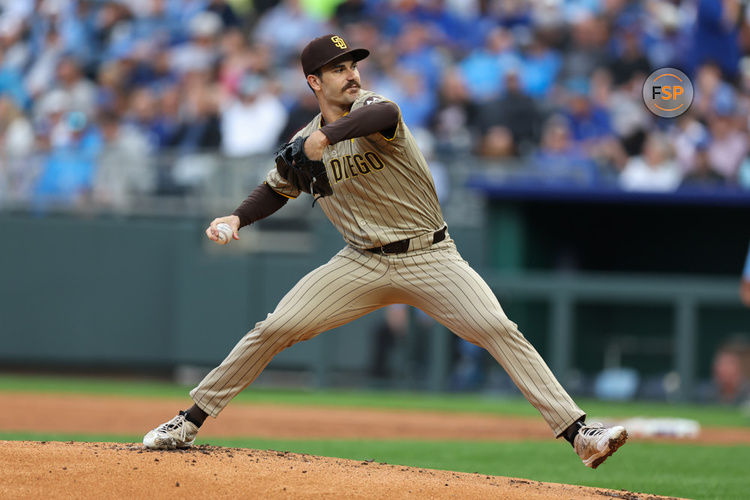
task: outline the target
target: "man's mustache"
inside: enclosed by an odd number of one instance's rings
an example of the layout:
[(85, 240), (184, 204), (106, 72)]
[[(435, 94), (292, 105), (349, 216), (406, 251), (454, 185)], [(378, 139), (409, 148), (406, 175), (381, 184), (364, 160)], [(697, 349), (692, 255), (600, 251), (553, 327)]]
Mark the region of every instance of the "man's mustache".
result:
[(345, 91), (349, 89), (350, 88), (360, 88), (360, 84), (357, 82), (351, 82), (342, 89), (342, 91)]

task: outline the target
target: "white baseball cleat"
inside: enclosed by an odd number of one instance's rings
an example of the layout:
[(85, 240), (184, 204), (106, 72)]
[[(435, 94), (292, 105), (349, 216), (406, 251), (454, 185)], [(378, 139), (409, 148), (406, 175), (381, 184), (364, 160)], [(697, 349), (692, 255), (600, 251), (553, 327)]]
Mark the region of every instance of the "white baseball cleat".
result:
[(196, 425), (185, 419), (186, 412), (181, 411), (178, 415), (169, 421), (148, 432), (143, 439), (143, 443), (146, 448), (158, 450), (170, 450), (178, 448), (188, 448), (192, 446), (199, 429)]
[(627, 441), (628, 435), (626, 429), (621, 426), (606, 427), (600, 423), (592, 423), (581, 428), (576, 436), (574, 440), (574, 449), (586, 466), (595, 469)]

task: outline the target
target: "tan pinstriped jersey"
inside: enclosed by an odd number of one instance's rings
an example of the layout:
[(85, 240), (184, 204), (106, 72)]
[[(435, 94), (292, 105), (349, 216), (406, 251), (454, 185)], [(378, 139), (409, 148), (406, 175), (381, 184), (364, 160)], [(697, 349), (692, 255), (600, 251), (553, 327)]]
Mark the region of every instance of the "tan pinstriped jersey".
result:
[[(347, 242), (357, 248), (371, 248), (438, 230), (445, 225), (429, 167), (400, 114), (393, 138), (387, 138), (379, 133), (342, 141), (324, 148), (323, 159), (334, 194), (318, 201), (322, 209)], [(269, 173), (266, 181), (273, 190), (290, 198), (295, 198), (301, 193), (279, 175), (274, 167)], [(351, 111), (370, 104), (389, 100), (370, 91), (362, 90)], [(294, 136), (308, 136), (320, 127), (322, 114), (318, 114), (310, 123)]]

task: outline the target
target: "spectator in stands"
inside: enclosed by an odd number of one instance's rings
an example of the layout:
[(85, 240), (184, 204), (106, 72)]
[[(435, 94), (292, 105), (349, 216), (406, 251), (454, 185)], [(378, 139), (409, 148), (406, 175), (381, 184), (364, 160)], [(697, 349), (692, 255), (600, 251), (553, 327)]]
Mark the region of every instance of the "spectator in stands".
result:
[(473, 145), (472, 126), (476, 123), (477, 107), (471, 99), (468, 88), (460, 71), (456, 68), (447, 70), (443, 76), (438, 96), (437, 108), (431, 120), (431, 127), (437, 139), (436, 150), (442, 155), (468, 153)]
[(179, 138), (182, 132), (184, 118), (181, 88), (179, 85), (172, 85), (161, 90), (158, 96), (158, 103), (155, 105), (158, 111), (157, 118), (156, 132), (158, 136), (158, 146), (161, 151), (175, 148), (179, 143)]
[(44, 46), (36, 53), (32, 63), (26, 73), (25, 84), (27, 91), (32, 98), (36, 98), (50, 89), (54, 82), (57, 65), (65, 50), (62, 40), (58, 32), (54, 27), (50, 27), (44, 39)]
[[(129, 112), (125, 117), (128, 124), (139, 131), (142, 137), (146, 139), (150, 145), (152, 151), (158, 150), (161, 142), (161, 126), (156, 94), (150, 87), (140, 87), (133, 90), (130, 96), (130, 104), (128, 107)], [(110, 127), (106, 130), (112, 133), (110, 139), (116, 136), (119, 130), (112, 126), (112, 119), (103, 120)]]
[(117, 115), (111, 112), (102, 114), (99, 122), (103, 143), (97, 158), (97, 166), (93, 181), (92, 197), (95, 203), (121, 210), (131, 209), (137, 200), (137, 196), (151, 193), (155, 186), (155, 173), (153, 162), (153, 149), (147, 138), (134, 126), (121, 124)]
[(698, 119), (706, 119), (713, 111), (715, 104), (717, 92), (728, 84), (722, 80), (721, 70), (715, 63), (706, 63), (697, 69), (696, 75), (693, 79), (694, 85), (694, 98), (690, 111), (697, 115)]
[(548, 95), (560, 71), (562, 61), (558, 53), (547, 45), (541, 37), (533, 37), (523, 49), (523, 55), (521, 64), (518, 67), (523, 88), (526, 93), (533, 97), (540, 98)]
[(643, 52), (640, 34), (636, 26), (630, 26), (622, 31), (619, 37), (615, 37), (616, 45), (614, 53), (610, 60), (609, 68), (613, 77), (615, 85), (620, 85), (625, 83), (632, 79), (635, 75), (641, 76), (642, 75), (646, 76), (651, 73), (650, 65)]
[(46, 98), (52, 93), (61, 92), (68, 108), (73, 111), (80, 111), (89, 116), (94, 115), (96, 108), (96, 97), (97, 91), (94, 83), (85, 78), (82, 74), (80, 66), (76, 60), (71, 57), (67, 56), (61, 59), (57, 67), (57, 78), (53, 85), (52, 89), (39, 99), (39, 104), (43, 107)]
[(242, 32), (236, 29), (232, 29), (223, 34), (221, 40), (221, 59), (218, 76), (220, 87), (223, 93), (228, 94), (236, 94), (240, 84), (246, 73), (250, 70), (253, 63), (253, 57), (246, 40)]
[(708, 151), (709, 140), (707, 136), (695, 145), (692, 161), (692, 167), (682, 181), (680, 187), (697, 188), (711, 188), (715, 189), (727, 185), (726, 179), (712, 168), (709, 160)]
[(670, 141), (674, 146), (676, 160), (679, 166), (684, 173), (689, 173), (696, 169), (698, 161), (697, 155), (699, 146), (703, 157), (701, 167), (707, 167), (711, 170), (707, 160), (706, 152), (709, 142), (708, 130), (696, 117), (693, 113), (686, 113), (677, 119), (673, 127), (669, 129)]
[(566, 115), (569, 121), (574, 140), (584, 145), (587, 149), (591, 149), (601, 142), (612, 137), (613, 133), (609, 115), (606, 110), (594, 104), (589, 96), (591, 90), (589, 79), (576, 79), (567, 82), (566, 87), (568, 92), (567, 109)]
[(548, 119), (543, 129), (542, 134), (541, 146), (532, 159), (532, 167), (535, 172), (542, 175), (544, 181), (556, 183), (568, 183), (580, 185), (590, 185), (597, 179), (598, 173), (595, 164), (582, 147), (573, 140), (571, 128), (568, 120), (561, 116), (556, 115)]
[(744, 305), (750, 308), (750, 249), (749, 247), (743, 270), (741, 279), (740, 292), (740, 298)]
[(183, 93), (182, 98), (184, 102), (180, 110), (181, 114), (178, 129), (169, 145), (176, 148), (182, 153), (190, 153), (209, 150), (214, 151), (218, 150), (221, 144), (221, 130), (218, 109), (217, 95), (211, 85), (211, 75), (207, 72), (193, 72), (185, 79), (181, 88)]
[(218, 161), (216, 154), (222, 143), (222, 137), (216, 92), (210, 85), (210, 75), (206, 73), (194, 73), (185, 81), (184, 88), (187, 100), (183, 109), (184, 114), (172, 139), (172, 146), (177, 156), (172, 171), (172, 179), (180, 190), (186, 193), (199, 192), (205, 187), (216, 170)]
[(712, 169), (719, 173), (730, 183), (736, 183), (739, 168), (748, 152), (748, 141), (747, 134), (743, 129), (742, 119), (735, 114), (737, 103), (733, 90), (727, 86), (722, 86), (720, 91), (715, 95), (714, 109), (708, 120), (709, 124), (710, 142), (708, 148), (708, 159)]
[[(10, 5), (6, 5), (0, 18), (0, 61), (1, 70), (10, 70), (20, 78), (28, 67), (33, 56), (31, 43), (28, 36), (29, 30), (28, 23), (23, 20), (23, 14), (14, 13), (9, 9)], [(15, 2), (11, 5), (17, 5), (19, 2)], [(27, 90), (23, 89), (25, 95)]]
[(96, 160), (102, 146), (101, 136), (97, 128), (91, 124), (88, 117), (80, 111), (70, 111), (65, 113), (62, 120), (56, 124), (56, 129), (60, 130), (58, 139), (52, 138), (50, 151), (43, 161), (42, 171), (34, 189), (37, 203), (41, 206), (49, 204), (58, 205), (79, 205), (87, 200), (90, 193), (95, 172)]
[(697, 67), (707, 62), (714, 62), (720, 67), (723, 75), (730, 80), (736, 77), (739, 69), (740, 51), (739, 39), (743, 5), (741, 0), (697, 0), (697, 14), (693, 39), (693, 45), (688, 62)]
[(401, 304), (386, 306), (383, 320), (378, 324), (373, 332), (374, 342), (370, 371), (371, 376), (378, 379), (383, 379), (388, 378), (392, 375), (394, 367), (391, 359), (393, 351), (397, 343), (407, 335), (408, 331), (408, 306)]
[(131, 33), (128, 38), (132, 41), (141, 41), (159, 47), (165, 47), (180, 40), (182, 27), (179, 18), (171, 13), (168, 8), (168, 0), (146, 0), (139, 3), (130, 3), (134, 7)]
[(506, 72), (505, 81), (505, 92), (499, 98), (493, 99), (479, 107), (477, 119), (480, 132), (486, 141), (489, 130), (498, 127), (506, 128), (512, 135), (512, 142), (518, 152), (528, 152), (538, 140), (541, 134), (541, 115), (536, 103), (522, 88), (519, 73), (515, 68)]
[(584, 11), (577, 15), (570, 27), (571, 43), (566, 49), (562, 58), (562, 64), (560, 77), (562, 81), (585, 78), (592, 74), (597, 68), (606, 66), (609, 59), (607, 49), (607, 27), (604, 20), (596, 17), (589, 12)]
[(7, 56), (5, 52), (7, 46), (0, 41), (0, 95), (6, 95), (12, 98), (19, 107), (26, 109), (29, 104), (29, 96), (24, 85), (22, 69), (16, 66)]
[[(297, 56), (302, 47), (307, 41), (331, 30), (327, 23), (318, 20), (307, 14), (302, 8), (299, 0), (282, 0), (276, 6), (263, 13), (256, 26), (254, 32), (254, 39), (266, 45), (274, 47), (275, 64), (287, 64), (290, 59)], [(283, 36), (280, 36), (280, 27), (283, 27)]]
[[(344, 0), (336, 8), (334, 18), (338, 26), (346, 26), (354, 23), (358, 23), (366, 19), (367, 11), (367, 5), (365, 0)], [(364, 44), (361, 46), (369, 46)]]
[(125, 79), (124, 74), (124, 67), (117, 61), (107, 61), (99, 66), (97, 77), (97, 94), (96, 98), (97, 106), (99, 110), (113, 111), (121, 115), (127, 111), (128, 107), (128, 99)]
[(34, 139), (33, 131), (29, 121), (16, 101), (10, 96), (6, 94), (0, 94), (0, 155), (21, 158), (32, 151)]
[(690, 12), (691, 6), (686, 2), (680, 2), (674, 3), (668, 0), (660, 0), (647, 2), (648, 15), (645, 20), (644, 37), (645, 54), (652, 68), (672, 67), (679, 68), (686, 68), (690, 65), (692, 38), (692, 28), (688, 20), (694, 15)]
[(393, 45), (397, 52), (397, 62), (401, 70), (418, 74), (425, 82), (427, 91), (431, 92), (433, 100), (445, 65), (445, 60), (442, 53), (434, 42), (434, 38), (427, 25), (419, 23), (406, 24)]
[(212, 12), (205, 11), (198, 14), (190, 20), (189, 27), (190, 41), (176, 46), (171, 52), (171, 68), (180, 75), (193, 71), (206, 71), (212, 69), (219, 56), (219, 37), (222, 27), (221, 17)]
[(390, 89), (386, 95), (394, 101), (399, 103), (399, 107), (405, 122), (409, 127), (425, 127), (436, 109), (436, 105), (435, 94), (428, 88), (428, 84), (421, 74), (415, 71), (407, 70), (397, 72), (396, 86)]
[(511, 68), (518, 68), (521, 64), (521, 58), (515, 47), (513, 35), (503, 28), (497, 27), (488, 34), (483, 47), (478, 48), (470, 52), (466, 58), (461, 61), (459, 65), (462, 77), (471, 95), (472, 100), (476, 102), (483, 102), (499, 96), (503, 90), (504, 76)]
[(287, 118), (287, 122), (278, 139), (279, 144), (288, 142), (296, 132), (300, 130), (316, 116), (320, 112), (315, 95), (311, 92), (307, 91), (302, 93), (296, 101), (292, 108), (288, 113)]
[[(237, 157), (272, 152), (279, 142), (279, 136), (287, 121), (287, 111), (277, 97), (269, 91), (267, 81), (258, 75), (248, 74), (243, 77), (236, 96), (230, 97), (221, 110), (222, 150), (228, 157)], [(252, 130), (251, 135), (247, 130)]]
[(674, 191), (679, 186), (682, 179), (682, 173), (679, 167), (673, 159), (673, 151), (666, 136), (659, 134), (652, 134), (646, 139), (641, 156), (631, 158), (626, 165), (620, 176), (620, 186), (627, 191), (638, 191), (665, 192)]
[(505, 126), (497, 125), (493, 125), (487, 129), (481, 137), (479, 141), (478, 153), (482, 158), (492, 160), (504, 160), (518, 155), (518, 149), (513, 137), (512, 131)]
[(509, 0), (505, 1), (495, 0), (486, 2), (483, 12), (498, 24), (510, 28), (514, 27), (527, 26), (532, 22), (532, 2), (528, 2), (524, 0)]
[(748, 379), (748, 370), (750, 370), (750, 350), (746, 341), (738, 339), (719, 348), (714, 357), (712, 369), (715, 389), (715, 400), (724, 404), (740, 405), (750, 401), (750, 383)]
[(609, 114), (605, 108), (594, 102), (590, 95), (592, 94), (591, 83), (587, 80), (576, 79), (566, 83), (568, 92), (567, 109), (567, 117), (569, 121), (573, 138), (595, 162), (607, 167), (620, 167), (624, 164), (622, 147), (613, 130)]
[(30, 122), (15, 101), (8, 95), (0, 95), (0, 186), (0, 198), (25, 198), (29, 192), (36, 174), (33, 163), (29, 159), (34, 149), (34, 132)]
[[(606, 109), (610, 118), (613, 131), (618, 138), (621, 145), (620, 155), (624, 156), (637, 156), (642, 149), (646, 135), (652, 123), (652, 114), (643, 106), (642, 90), (646, 75), (634, 74), (631, 79), (616, 87), (610, 87), (605, 98), (599, 99), (598, 104)], [(600, 75), (603, 80), (610, 78), (609, 84), (611, 85), (611, 79), (606, 71), (600, 71)], [(621, 158), (614, 162), (619, 169), (624, 165)]]
[(427, 28), (433, 35), (432, 41), (435, 45), (455, 49), (464, 48), (466, 40), (469, 38), (468, 33), (472, 28), (468, 22), (447, 6), (445, 0), (424, 0), (417, 12), (417, 20), (427, 27)]
[(242, 24), (241, 20), (232, 4), (226, 0), (210, 0), (206, 10), (216, 14), (220, 17), (224, 29), (235, 28), (240, 28)]

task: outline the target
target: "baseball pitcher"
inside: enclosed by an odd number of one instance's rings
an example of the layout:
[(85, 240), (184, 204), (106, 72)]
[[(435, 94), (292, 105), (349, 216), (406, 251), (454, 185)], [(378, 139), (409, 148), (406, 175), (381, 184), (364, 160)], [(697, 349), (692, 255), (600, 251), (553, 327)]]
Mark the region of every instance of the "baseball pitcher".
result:
[(570, 442), (586, 466), (595, 468), (627, 441), (626, 429), (585, 423), (585, 415), (555, 378), (542, 358), (505, 313), (490, 288), (459, 254), (445, 224), (428, 166), (394, 101), (361, 88), (357, 62), (370, 55), (367, 49), (351, 48), (341, 36), (331, 34), (313, 40), (302, 50), (301, 61), (307, 83), (317, 98), (321, 112), (281, 150), (266, 178), (232, 214), (212, 221), (206, 232), (208, 239), (218, 241), (217, 224), (229, 223), (237, 240), (239, 229), (267, 216), (304, 192), (311, 195), (343, 237), (347, 245), (327, 262), (301, 279), (282, 299), (275, 309), (243, 337), (223, 361), (190, 392), (194, 405), (145, 435), (143, 444), (152, 450), (190, 447), (207, 415), (214, 417), (240, 392), (253, 382), (276, 354), (290, 346), (390, 304), (405, 303), (421, 309), (461, 337), (489, 351), (549, 425), (554, 435)]

